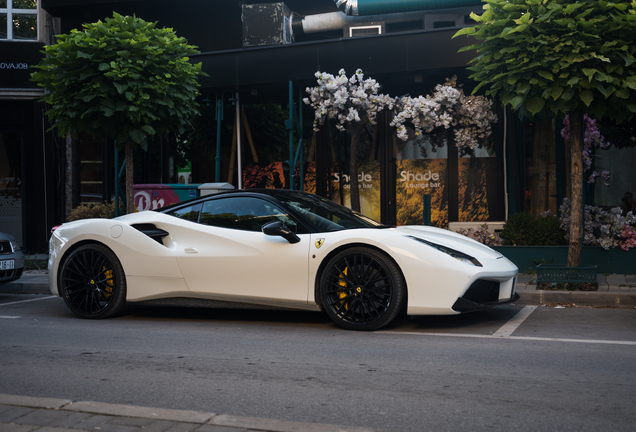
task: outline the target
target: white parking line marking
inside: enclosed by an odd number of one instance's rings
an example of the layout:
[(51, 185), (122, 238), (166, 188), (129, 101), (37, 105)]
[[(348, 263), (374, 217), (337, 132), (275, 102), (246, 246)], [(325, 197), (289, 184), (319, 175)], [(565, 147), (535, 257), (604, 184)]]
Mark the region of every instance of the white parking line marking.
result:
[(511, 336), (514, 331), (524, 322), (537, 307), (538, 306), (526, 306), (520, 310), (516, 315), (505, 324), (496, 332), (491, 336), (496, 337), (507, 337)]
[(0, 316), (0, 319), (15, 319), (20, 318), (20, 316)]
[(598, 344), (621, 345), (625, 345), (636, 346), (636, 341), (599, 340), (579, 339), (555, 338), (534, 337), (512, 336), (478, 335), (480, 334), (460, 334), (421, 332), (414, 331), (410, 332), (388, 331), (379, 331), (374, 333), (385, 334), (407, 335), (416, 336), (436, 336), (457, 337), (472, 338), (518, 340), (540, 341), (555, 342), (570, 342), (579, 343)]
[(37, 301), (42, 300), (54, 298), (56, 298), (56, 296), (46, 296), (48, 297), (39, 298), (35, 299), (25, 300), (7, 303), (0, 304), (0, 306), (4, 306), (22, 303), (27, 302)]

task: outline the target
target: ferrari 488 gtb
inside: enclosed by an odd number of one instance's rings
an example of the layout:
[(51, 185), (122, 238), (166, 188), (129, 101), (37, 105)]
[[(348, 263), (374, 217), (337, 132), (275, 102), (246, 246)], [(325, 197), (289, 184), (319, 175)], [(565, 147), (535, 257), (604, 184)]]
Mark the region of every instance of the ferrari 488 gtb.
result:
[(471, 239), (447, 230), (423, 226), (385, 226), (326, 199), (306, 193), (286, 190), (240, 190), (200, 198), (161, 209), (130, 214), (113, 219), (87, 219), (64, 224), (55, 230), (50, 241), (49, 274), (52, 293), (62, 297), (72, 312), (83, 318), (104, 318), (120, 312), (126, 303), (169, 298), (184, 298), (309, 310), (323, 310), (341, 327), (358, 330), (376, 330), (389, 323), (403, 310), (409, 315), (456, 314), (515, 301), (517, 267), (499, 253)]

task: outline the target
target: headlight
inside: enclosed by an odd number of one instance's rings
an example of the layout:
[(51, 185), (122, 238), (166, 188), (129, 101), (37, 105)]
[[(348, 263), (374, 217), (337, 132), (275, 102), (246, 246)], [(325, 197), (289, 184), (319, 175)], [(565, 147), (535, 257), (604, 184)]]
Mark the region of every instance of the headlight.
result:
[(21, 250), (19, 244), (18, 245), (17, 241), (11, 240), (10, 243), (12, 248), (14, 252), (16, 252)]
[(445, 253), (458, 260), (468, 265), (482, 267), (482, 264), (475, 258), (461, 252), (455, 250), (451, 248), (428, 241), (414, 236), (407, 235), (406, 237), (417, 241), (431, 247), (436, 249), (441, 252)]

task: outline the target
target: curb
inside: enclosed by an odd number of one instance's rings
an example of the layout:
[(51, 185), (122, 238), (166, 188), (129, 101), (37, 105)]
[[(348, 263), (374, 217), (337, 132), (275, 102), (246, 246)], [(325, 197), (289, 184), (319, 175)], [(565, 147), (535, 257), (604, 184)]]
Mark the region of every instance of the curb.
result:
[(206, 424), (218, 414), (204, 412), (181, 410), (152, 408), (127, 405), (112, 404), (97, 402), (73, 402), (59, 409), (70, 411), (104, 415), (126, 417), (147, 418), (167, 421)]
[(605, 307), (636, 307), (636, 293), (630, 292), (600, 292), (596, 291), (592, 292), (584, 291), (553, 291), (543, 290), (525, 291), (518, 291), (521, 298), (515, 303), (522, 305), (538, 305), (559, 303), (572, 304), (580, 306)]
[[(166, 409), (113, 404), (85, 401), (73, 401), (64, 399), (44, 398), (4, 394), (0, 394), (0, 404), (18, 407), (74, 412), (116, 417), (151, 419), (196, 425), (208, 425), (256, 431), (273, 432), (382, 432), (378, 429), (340, 426), (336, 425), (309, 423), (227, 415), (219, 415), (214, 413), (184, 410)], [(0, 430), (5, 430), (0, 426)]]

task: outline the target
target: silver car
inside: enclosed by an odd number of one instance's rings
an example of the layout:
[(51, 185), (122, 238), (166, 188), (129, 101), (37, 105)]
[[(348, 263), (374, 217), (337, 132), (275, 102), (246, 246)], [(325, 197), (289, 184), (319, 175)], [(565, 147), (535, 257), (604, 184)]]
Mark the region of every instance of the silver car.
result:
[(24, 256), (17, 242), (13, 236), (0, 232), (0, 285), (19, 279), (23, 273), (24, 265)]

